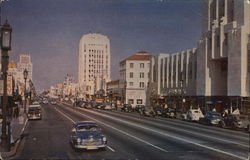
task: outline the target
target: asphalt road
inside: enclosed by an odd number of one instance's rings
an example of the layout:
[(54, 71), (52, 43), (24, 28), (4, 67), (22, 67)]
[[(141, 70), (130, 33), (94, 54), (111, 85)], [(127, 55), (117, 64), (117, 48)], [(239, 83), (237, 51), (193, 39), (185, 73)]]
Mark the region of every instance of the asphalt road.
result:
[[(249, 151), (249, 134), (244, 132), (218, 128), (216, 127), (202, 125), (195, 123), (186, 122), (174, 119), (158, 118), (152, 118), (142, 117), (137, 114), (131, 113), (125, 113), (117, 111), (109, 111), (78, 108), (66, 105), (43, 105), (43, 120), (29, 121), (25, 130), (26, 137), (22, 141), (17, 154), (13, 159), (144, 159), (193, 160), (228, 160), (247, 159)], [(105, 150), (95, 151), (96, 150), (86, 151), (80, 151), (76, 152), (69, 143), (69, 139), (72, 122), (85, 120), (96, 121), (101, 127), (108, 140), (108, 145)]]

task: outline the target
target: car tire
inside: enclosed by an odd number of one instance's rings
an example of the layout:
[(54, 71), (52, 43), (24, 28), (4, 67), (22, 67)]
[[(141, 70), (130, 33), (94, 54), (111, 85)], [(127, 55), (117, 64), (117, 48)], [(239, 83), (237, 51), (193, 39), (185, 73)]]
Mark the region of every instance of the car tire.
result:
[(221, 121), (220, 120), (219, 125), (221, 128), (226, 128), (225, 122)]

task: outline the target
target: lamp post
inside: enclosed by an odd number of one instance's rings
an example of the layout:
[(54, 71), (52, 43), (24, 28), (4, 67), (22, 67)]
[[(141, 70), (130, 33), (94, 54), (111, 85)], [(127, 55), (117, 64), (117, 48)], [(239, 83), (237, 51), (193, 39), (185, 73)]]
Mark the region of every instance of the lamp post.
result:
[(27, 104), (26, 91), (26, 83), (28, 75), (28, 72), (26, 68), (25, 69), (23, 72), (24, 79), (25, 81), (24, 94), (25, 101), (24, 102), (24, 111), (26, 114), (26, 104), (27, 106), (26, 102)]
[[(7, 122), (7, 105), (8, 101), (7, 92), (7, 80), (8, 62), (9, 57), (8, 55), (8, 51), (11, 50), (11, 37), (12, 29), (7, 20), (6, 21), (2, 27), (1, 28), (1, 41), (2, 59), (2, 64), (3, 82), (3, 95), (2, 116), (3, 114), (2, 126), (1, 145), (2, 151), (8, 151), (10, 150), (10, 146), (9, 137), (8, 139), (9, 134), (7, 134), (7, 123), (9, 127), (11, 123)], [(9, 132), (9, 129), (8, 130)]]

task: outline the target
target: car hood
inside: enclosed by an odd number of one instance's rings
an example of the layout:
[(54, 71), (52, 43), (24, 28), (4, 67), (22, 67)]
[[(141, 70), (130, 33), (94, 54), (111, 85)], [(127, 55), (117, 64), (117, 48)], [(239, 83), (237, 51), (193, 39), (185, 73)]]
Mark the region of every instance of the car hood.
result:
[(103, 137), (101, 133), (102, 132), (92, 131), (85, 131), (83, 132), (77, 132), (77, 137), (81, 138), (82, 139), (87, 139), (91, 137), (93, 137), (95, 139)]

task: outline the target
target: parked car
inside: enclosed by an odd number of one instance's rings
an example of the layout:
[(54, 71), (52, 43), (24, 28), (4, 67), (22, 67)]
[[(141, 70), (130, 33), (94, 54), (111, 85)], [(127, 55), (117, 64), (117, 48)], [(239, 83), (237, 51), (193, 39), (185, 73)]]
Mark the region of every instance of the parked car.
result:
[(163, 111), (163, 116), (169, 118), (176, 118), (176, 109), (174, 108), (167, 107), (169, 108), (164, 108)]
[(139, 113), (143, 110), (145, 109), (145, 105), (136, 105), (134, 109), (135, 112)]
[(121, 112), (132, 112), (133, 110), (132, 106), (129, 104), (124, 104), (121, 109)]
[(92, 109), (92, 106), (90, 102), (86, 102), (84, 105), (84, 108), (88, 109)]
[(193, 121), (199, 121), (200, 118), (204, 118), (204, 116), (201, 110), (200, 109), (200, 108), (196, 109), (189, 109), (186, 115), (186, 120)]
[(41, 121), (42, 117), (42, 110), (40, 105), (30, 105), (28, 109), (28, 115), (27, 113), (28, 120), (40, 119)]
[(104, 103), (104, 105), (103, 109), (106, 110), (110, 110), (111, 111), (112, 110), (112, 106), (111, 103)]
[(220, 123), (220, 126), (224, 128), (242, 129), (249, 130), (250, 122), (247, 115), (236, 115), (233, 114), (229, 115), (225, 117), (224, 118)]
[(153, 109), (156, 115), (158, 116), (162, 116), (163, 112), (163, 107), (159, 105), (158, 105), (153, 108)]
[(211, 112), (207, 112), (204, 117), (199, 119), (199, 123), (209, 125), (219, 125), (220, 123), (223, 119), (221, 115), (220, 114), (220, 113), (213, 111), (209, 111)]
[(70, 141), (72, 145), (75, 149), (86, 149), (88, 150), (105, 148), (107, 144), (107, 138), (103, 134), (100, 127), (97, 124), (97, 123), (90, 121), (79, 121), (81, 122), (76, 122), (74, 123), (72, 128), (71, 133)]
[(143, 110), (142, 111), (140, 114), (147, 117), (155, 117), (157, 115), (153, 109), (146, 108)]

